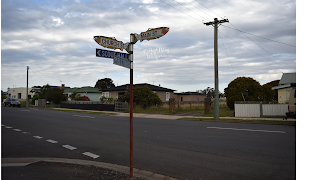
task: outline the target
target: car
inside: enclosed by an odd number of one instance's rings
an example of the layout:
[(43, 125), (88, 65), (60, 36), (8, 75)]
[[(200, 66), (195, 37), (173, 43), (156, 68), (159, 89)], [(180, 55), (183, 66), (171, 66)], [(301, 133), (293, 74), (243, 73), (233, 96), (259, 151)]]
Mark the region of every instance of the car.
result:
[(7, 98), (4, 103), (4, 106), (8, 106), (7, 105), (10, 107), (11, 106), (16, 107), (14, 106), (21, 107), (21, 105), (19, 101), (17, 100), (19, 99), (11, 98)]

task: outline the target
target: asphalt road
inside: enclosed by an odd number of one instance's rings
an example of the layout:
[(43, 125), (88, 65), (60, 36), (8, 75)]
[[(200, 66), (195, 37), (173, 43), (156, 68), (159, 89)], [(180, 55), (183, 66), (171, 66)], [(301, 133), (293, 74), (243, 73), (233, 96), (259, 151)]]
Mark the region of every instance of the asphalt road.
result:
[[(263, 125), (255, 124), (223, 123), (196, 121), (172, 120), (140, 118), (134, 118), (134, 157), (133, 164), (135, 168), (149, 171), (181, 179), (222, 179), (226, 180), (231, 179), (296, 179), (296, 126)], [(2, 147), (2, 158), (9, 157), (50, 157), (91, 160), (129, 166), (129, 118), (112, 116), (88, 114), (70, 112), (50, 111), (32, 109), (1, 107), (1, 118), (2, 129), (1, 133)]]

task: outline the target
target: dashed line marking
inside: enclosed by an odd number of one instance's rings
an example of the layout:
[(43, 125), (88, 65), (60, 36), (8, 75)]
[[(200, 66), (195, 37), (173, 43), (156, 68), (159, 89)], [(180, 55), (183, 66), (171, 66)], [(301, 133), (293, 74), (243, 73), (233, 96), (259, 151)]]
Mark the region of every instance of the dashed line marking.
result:
[(277, 133), (287, 133), (283, 131), (276, 131), (262, 130), (258, 130), (248, 129), (244, 129), (230, 128), (215, 127), (206, 127), (209, 128), (219, 129), (226, 130), (236, 130), (240, 131), (238, 130), (243, 131), (247, 131), (262, 132)]
[(24, 134), (30, 134), (32, 133), (26, 132), (21, 132)]
[(33, 137), (38, 139), (42, 139), (44, 137), (38, 136), (33, 136)]
[(58, 143), (58, 141), (53, 140), (49, 139), (45, 141), (48, 141), (46, 142), (54, 143)]
[(7, 126), (5, 127), (9, 129), (13, 127)]
[(101, 156), (88, 152), (86, 152), (81, 154), (91, 157), (95, 159)]
[(13, 129), (13, 130), (18, 132), (22, 130), (19, 129)]
[(78, 148), (68, 145), (62, 145), (63, 147), (68, 149), (71, 150), (77, 149)]
[(2, 125), (0, 126), (4, 126), (6, 125)]
[(72, 116), (81, 117), (94, 118), (96, 117), (88, 116), (84, 116), (78, 115), (74, 115)]

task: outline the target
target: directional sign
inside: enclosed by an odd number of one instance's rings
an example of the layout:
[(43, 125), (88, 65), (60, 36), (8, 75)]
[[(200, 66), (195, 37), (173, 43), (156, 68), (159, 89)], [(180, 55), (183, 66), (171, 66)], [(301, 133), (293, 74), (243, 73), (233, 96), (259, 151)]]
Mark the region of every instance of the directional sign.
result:
[(94, 37), (93, 39), (100, 45), (106, 48), (115, 49), (120, 49), (122, 52), (122, 50), (127, 48), (129, 44), (130, 43), (124, 43), (121, 41), (116, 40), (114, 37), (95, 36)]
[(139, 34), (135, 34), (136, 39), (141, 41), (139, 42), (142, 42), (144, 40), (150, 40), (159, 38), (165, 35), (169, 30), (169, 28), (167, 27), (161, 27), (157, 28), (149, 28), (146, 32), (142, 32)]
[(131, 66), (130, 65), (129, 54), (125, 53), (118, 52), (106, 50), (100, 49), (96, 49), (96, 57), (112, 58), (114, 60), (113, 63), (114, 64), (125, 67), (130, 69)]

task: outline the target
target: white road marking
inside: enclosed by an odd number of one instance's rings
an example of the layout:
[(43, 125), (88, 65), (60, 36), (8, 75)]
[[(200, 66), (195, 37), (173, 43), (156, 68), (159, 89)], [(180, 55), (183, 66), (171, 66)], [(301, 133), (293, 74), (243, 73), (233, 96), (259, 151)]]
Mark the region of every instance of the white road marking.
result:
[(24, 134), (30, 134), (32, 133), (26, 132), (21, 132)]
[(9, 129), (13, 127), (7, 126), (5, 127)]
[(44, 137), (38, 136), (33, 136), (33, 137), (38, 139), (42, 139)]
[(72, 116), (81, 117), (94, 118), (96, 117), (88, 116), (84, 116), (78, 115), (74, 115)]
[(22, 131), (19, 129), (12, 129), (15, 131)]
[(89, 152), (86, 152), (82, 154), (90, 157), (91, 157), (95, 159), (101, 156), (97, 155), (94, 154)]
[(58, 141), (54, 141), (54, 140), (49, 139), (45, 141), (48, 141), (46, 142), (54, 143), (58, 143)]
[(219, 129), (226, 130), (237, 130), (248, 131), (263, 132), (278, 133), (286, 133), (283, 131), (275, 131), (263, 130), (259, 130), (245, 129), (230, 128), (215, 127), (206, 127), (209, 128)]
[(68, 149), (71, 150), (77, 149), (78, 148), (68, 145), (62, 145), (63, 147)]
[(6, 125), (2, 125), (0, 126), (4, 126)]

